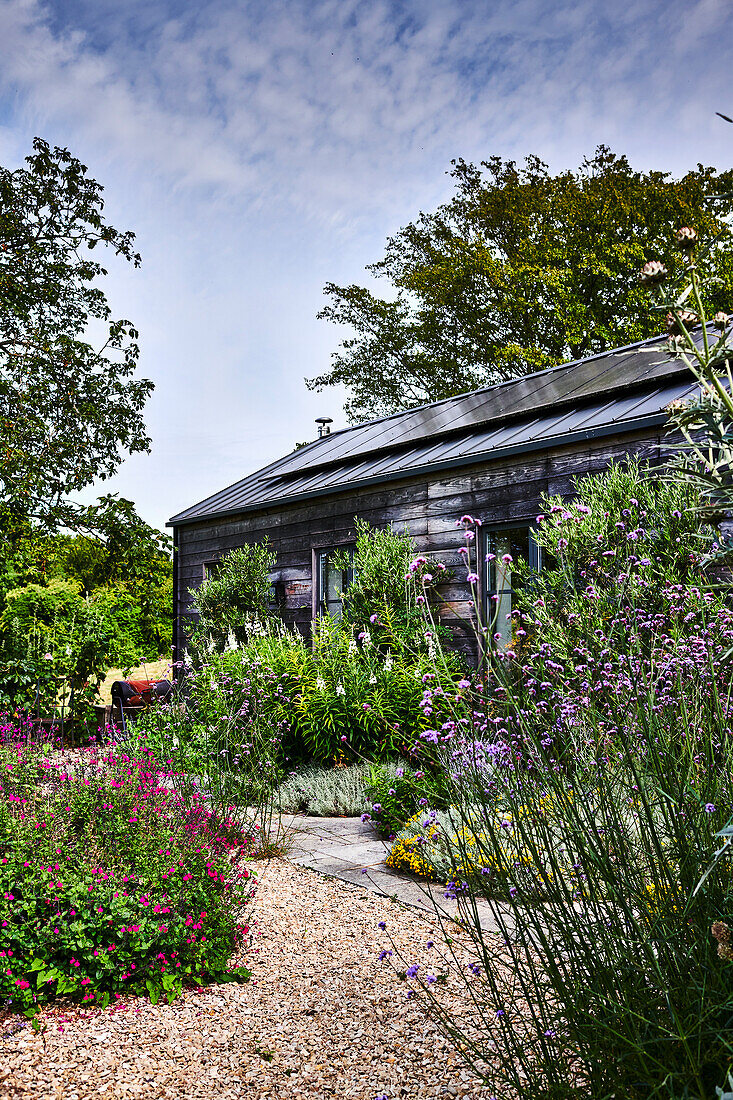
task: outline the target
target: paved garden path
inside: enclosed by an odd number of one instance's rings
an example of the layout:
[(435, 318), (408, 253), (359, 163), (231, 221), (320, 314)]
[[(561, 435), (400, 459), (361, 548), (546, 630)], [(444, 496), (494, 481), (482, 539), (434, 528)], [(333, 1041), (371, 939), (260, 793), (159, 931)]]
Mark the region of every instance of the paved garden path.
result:
[[(417, 880), (408, 874), (391, 869), (386, 865), (387, 845), (378, 838), (372, 825), (356, 817), (313, 817), (299, 814), (283, 817), (283, 822), (293, 832), (288, 859), (298, 865), (344, 881), (362, 885), (373, 892), (432, 913), (436, 912), (450, 919), (456, 919), (458, 907), (456, 901), (444, 898), (444, 887)], [(496, 922), (487, 903), (477, 902), (482, 926), (488, 930), (497, 930)]]

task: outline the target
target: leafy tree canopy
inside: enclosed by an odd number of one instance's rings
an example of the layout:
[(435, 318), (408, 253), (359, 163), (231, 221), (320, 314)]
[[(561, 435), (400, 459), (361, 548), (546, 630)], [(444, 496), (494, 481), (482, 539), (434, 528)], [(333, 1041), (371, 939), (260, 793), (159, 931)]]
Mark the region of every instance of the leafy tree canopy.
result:
[(195, 611), (199, 614), (199, 629), (195, 644), (205, 646), (209, 641), (221, 651), (232, 639), (243, 645), (262, 628), (270, 613), (269, 599), (271, 586), (270, 575), (276, 565), (276, 556), (266, 535), (261, 542), (253, 543), (231, 551), (223, 557), (219, 566), (198, 588), (190, 590)]
[[(352, 422), (380, 416), (655, 335), (662, 322), (649, 312), (647, 295), (636, 275), (646, 260), (661, 260), (672, 274), (684, 263), (669, 228), (691, 224), (708, 240), (723, 226), (724, 202), (712, 196), (733, 189), (733, 170), (720, 173), (701, 165), (678, 180), (666, 172), (634, 172), (626, 158), (601, 145), (577, 170), (553, 175), (539, 157), (526, 157), (523, 167), (495, 156), (478, 166), (460, 160), (453, 162), (454, 197), (432, 214), (423, 214), (387, 241), (384, 258), (366, 269), (375, 277), (386, 280), (390, 290), (382, 297), (366, 287), (325, 285), (328, 303), (318, 316), (353, 330), (334, 354), (331, 369), (307, 383), (314, 390), (341, 383), (351, 392), (345, 408)], [(730, 309), (733, 298), (733, 243), (723, 238), (707, 257), (709, 310)]]
[(5, 522), (30, 518), (50, 529), (96, 525), (97, 512), (72, 503), (70, 495), (115, 473), (124, 455), (150, 449), (141, 410), (154, 384), (134, 377), (139, 356), (138, 333), (128, 320), (115, 320), (100, 282), (107, 272), (94, 249), (107, 249), (138, 267), (133, 234), (112, 228), (103, 217), (102, 187), (87, 174), (87, 168), (65, 149), (51, 147), (38, 137), (24, 167), (12, 171), (0, 166), (0, 508)]

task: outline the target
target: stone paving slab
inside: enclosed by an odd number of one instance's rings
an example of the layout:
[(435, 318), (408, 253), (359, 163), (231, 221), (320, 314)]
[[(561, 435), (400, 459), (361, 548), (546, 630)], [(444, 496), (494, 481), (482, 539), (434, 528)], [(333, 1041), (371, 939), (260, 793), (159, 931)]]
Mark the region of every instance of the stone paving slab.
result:
[[(378, 894), (451, 920), (459, 919), (459, 907), (457, 901), (443, 897), (442, 887), (417, 880), (386, 865), (387, 845), (378, 838), (372, 825), (357, 818), (317, 818), (304, 815), (283, 815), (283, 823), (293, 830), (289, 859), (298, 865), (366, 888)], [(488, 903), (481, 901), (476, 904), (481, 925), (485, 931), (497, 931), (497, 922)]]

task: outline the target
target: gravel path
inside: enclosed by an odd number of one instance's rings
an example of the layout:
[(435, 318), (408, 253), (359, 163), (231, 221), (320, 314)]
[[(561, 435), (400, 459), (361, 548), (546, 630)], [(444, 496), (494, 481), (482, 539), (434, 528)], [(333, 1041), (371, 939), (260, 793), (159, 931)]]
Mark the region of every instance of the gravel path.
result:
[[(378, 962), (378, 950), (391, 946), (377, 924), (385, 919), (396, 946), (409, 961), (436, 968), (435, 951), (426, 950), (426, 940), (439, 941), (439, 929), (427, 916), (348, 883), (336, 881), (277, 859), (261, 869), (253, 943), (246, 956), (254, 977), (248, 984), (215, 986), (189, 993), (171, 1006), (131, 998), (124, 1007), (84, 1013), (77, 1009), (57, 1007), (42, 1014), (43, 1034), (0, 1022), (0, 1099), (85, 1100), (92, 1097), (191, 1100), (276, 1100), (303, 1097), (339, 1097), (372, 1100), (381, 1093), (390, 1098), (489, 1097), (491, 1090), (480, 1085), (414, 999), (407, 999), (408, 984), (387, 961)], [(438, 996), (459, 1005), (462, 984), (450, 973), (445, 984), (437, 984)]]

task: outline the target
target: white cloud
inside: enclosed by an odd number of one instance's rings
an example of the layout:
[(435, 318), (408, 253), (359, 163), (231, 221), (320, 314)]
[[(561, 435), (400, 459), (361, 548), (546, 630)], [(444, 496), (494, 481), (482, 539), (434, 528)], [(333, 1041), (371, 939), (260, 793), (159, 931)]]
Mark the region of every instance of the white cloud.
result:
[[(396, 181), (422, 177), (438, 157), (487, 151), (487, 144), (526, 148), (540, 135), (556, 157), (567, 144), (566, 119), (574, 140), (593, 146), (598, 126), (612, 132), (625, 125), (636, 108), (638, 129), (660, 112), (670, 121), (670, 93), (689, 78), (690, 51), (715, 41), (725, 6), (717, 0), (700, 0), (693, 4), (649, 2), (609, 9), (595, 0), (547, 5), (543, 0), (521, 0), (514, 4), (463, 2), (413, 3), (274, 0), (220, 0), (171, 16), (160, 6), (157, 21), (149, 13), (144, 37), (135, 34), (141, 8), (133, 5), (126, 20), (115, 6), (116, 37), (99, 50), (93, 32), (75, 27), (70, 3), (65, 27), (53, 26), (42, 0), (7, 0), (0, 10), (4, 81), (21, 90), (38, 116), (80, 124), (95, 141), (176, 181), (177, 186), (222, 187), (256, 201), (274, 193), (313, 212), (353, 216), (355, 201), (382, 210)], [(725, 75), (707, 63), (697, 82), (724, 90)]]
[(450, 157), (522, 156), (537, 152), (555, 168), (574, 166), (601, 141), (629, 154), (632, 164), (681, 171), (698, 162), (728, 165), (733, 133), (713, 112), (733, 113), (726, 39), (727, 0), (643, 0), (623, 5), (591, 0), (230, 0), (0, 0), (0, 161), (11, 164), (27, 152), (34, 132), (72, 148), (106, 186), (112, 223), (137, 228), (145, 264), (139, 273), (113, 274), (109, 293), (115, 312), (133, 317), (143, 333), (144, 370), (159, 384), (149, 413), (156, 449), (150, 458), (138, 457), (125, 468), (118, 483), (156, 521), (306, 438), (313, 415), (336, 411), (337, 397), (305, 393), (301, 377), (319, 372), (338, 337), (314, 319), (324, 281), (358, 281), (365, 263), (378, 258), (386, 235), (450, 194)]

